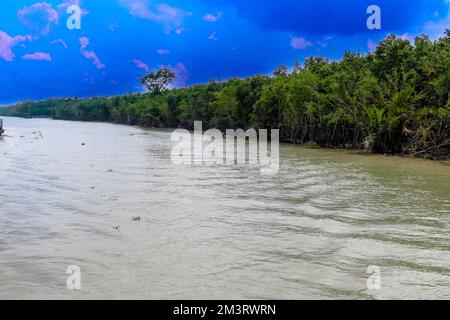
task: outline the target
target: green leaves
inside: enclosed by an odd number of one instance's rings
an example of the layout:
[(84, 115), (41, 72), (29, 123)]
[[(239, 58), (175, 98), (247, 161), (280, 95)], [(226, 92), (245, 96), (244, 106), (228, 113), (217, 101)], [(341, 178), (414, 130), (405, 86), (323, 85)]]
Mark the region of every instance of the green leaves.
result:
[(371, 106), (371, 107), (366, 108), (366, 112), (369, 119), (370, 124), (371, 128), (375, 128), (376, 129), (380, 128), (384, 121), (383, 122), (384, 119), (385, 109)]
[(174, 82), (177, 78), (174, 72), (166, 68), (162, 68), (156, 72), (151, 72), (147, 75), (141, 79), (141, 83), (153, 94), (158, 95), (170, 84)]
[(296, 63), (291, 74), (287, 66), (279, 66), (272, 77), (258, 76), (245, 79), (232, 78), (226, 81), (212, 81), (206, 84), (180, 89), (164, 90), (177, 78), (169, 69), (163, 69), (149, 74), (142, 79), (142, 83), (149, 89), (150, 94), (132, 94), (118, 97), (85, 99), (52, 99), (41, 102), (24, 102), (3, 110), (1, 114), (24, 116), (51, 116), (61, 119), (92, 121), (109, 121), (158, 127), (179, 127), (192, 128), (194, 120), (203, 120), (204, 127), (229, 128), (247, 128), (252, 127), (281, 129), (281, 138), (295, 142), (315, 142), (321, 146), (359, 147), (378, 152), (411, 153), (441, 145), (450, 140), (450, 30), (444, 37), (434, 42), (427, 36), (416, 37), (414, 46), (409, 41), (391, 35), (379, 44), (375, 52), (367, 55), (347, 52), (340, 61), (332, 61), (319, 57), (308, 58), (302, 65)]

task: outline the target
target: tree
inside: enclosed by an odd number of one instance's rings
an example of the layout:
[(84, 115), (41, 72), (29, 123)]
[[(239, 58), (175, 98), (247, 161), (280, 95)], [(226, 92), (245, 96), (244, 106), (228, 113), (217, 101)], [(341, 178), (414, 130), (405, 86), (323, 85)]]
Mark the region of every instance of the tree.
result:
[(294, 64), (293, 68), (293, 72), (294, 74), (298, 74), (302, 72), (303, 71), (303, 67), (301, 63), (300, 65), (300, 63), (296, 61)]
[(153, 94), (158, 95), (170, 84), (174, 82), (177, 78), (174, 72), (173, 72), (167, 68), (163, 68), (155, 72), (151, 72), (147, 75), (141, 79), (141, 83)]
[(46, 101), (24, 101), (8, 108), (0, 108), (0, 115), (32, 117), (54, 117), (60, 119), (90, 121), (110, 121), (156, 127), (181, 127), (191, 129), (195, 120), (203, 120), (204, 127), (229, 128), (280, 128), (280, 139), (301, 143), (314, 142), (318, 145), (351, 148), (360, 148), (385, 153), (418, 155), (435, 158), (450, 158), (450, 59), (450, 29), (441, 38), (433, 41), (427, 36), (416, 37), (414, 46), (407, 40), (390, 36), (380, 43), (375, 51), (366, 55), (348, 52), (338, 62), (319, 57), (307, 58), (303, 66), (296, 62), (291, 73), (286, 66), (281, 66), (274, 72), (274, 76), (258, 76), (245, 79), (231, 78), (225, 81), (213, 81), (160, 94), (175, 79), (175, 75), (169, 70), (165, 69), (147, 75), (142, 81), (153, 94), (130, 94), (118, 97), (85, 99), (50, 99)]
[(288, 68), (286, 66), (282, 65), (278, 67), (273, 73), (274, 76), (277, 77), (283, 76), (287, 76), (288, 72)]

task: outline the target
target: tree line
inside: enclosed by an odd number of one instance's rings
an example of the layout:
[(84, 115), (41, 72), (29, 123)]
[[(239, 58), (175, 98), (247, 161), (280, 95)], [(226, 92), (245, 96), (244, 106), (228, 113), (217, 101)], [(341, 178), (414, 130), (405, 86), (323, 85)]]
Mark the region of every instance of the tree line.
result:
[(164, 90), (167, 85), (175, 79), (175, 75), (166, 69), (148, 75), (141, 80), (150, 92), (145, 94), (131, 94), (113, 97), (84, 99), (72, 98), (41, 101), (26, 101), (0, 110), (1, 115), (29, 117), (51, 117), (55, 119), (90, 121), (104, 121), (151, 127), (192, 128), (195, 120), (203, 121), (204, 127), (221, 129), (232, 128), (279, 128), (282, 140), (303, 144), (314, 144), (326, 147), (364, 149), (382, 153), (410, 155), (421, 155), (433, 158), (448, 158), (450, 154), (450, 29), (440, 39), (433, 41), (426, 35), (416, 37), (414, 42), (391, 35), (379, 43), (374, 52), (366, 54), (346, 52), (340, 61), (331, 61), (322, 57), (310, 57), (302, 64), (296, 63), (292, 70), (282, 65), (270, 76), (256, 76), (244, 79), (232, 78), (224, 82), (212, 81), (208, 83), (180, 89)]

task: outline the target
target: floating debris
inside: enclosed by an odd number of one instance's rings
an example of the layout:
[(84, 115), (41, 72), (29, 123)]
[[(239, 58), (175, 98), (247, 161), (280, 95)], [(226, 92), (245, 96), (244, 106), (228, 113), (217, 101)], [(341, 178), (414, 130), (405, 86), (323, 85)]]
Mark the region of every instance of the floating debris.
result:
[(131, 220), (136, 221), (141, 221), (141, 217), (140, 216), (136, 216), (131, 218), (133, 219)]

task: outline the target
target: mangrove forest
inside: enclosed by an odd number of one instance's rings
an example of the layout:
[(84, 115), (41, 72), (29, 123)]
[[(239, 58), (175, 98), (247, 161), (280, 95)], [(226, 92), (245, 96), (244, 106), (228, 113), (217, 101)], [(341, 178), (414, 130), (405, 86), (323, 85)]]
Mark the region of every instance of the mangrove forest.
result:
[(391, 35), (379, 43), (374, 51), (367, 54), (346, 52), (338, 62), (319, 57), (310, 57), (301, 64), (296, 62), (292, 68), (281, 66), (270, 76), (255, 76), (244, 79), (236, 78), (183, 88), (164, 90), (169, 83), (174, 80), (174, 75), (166, 70), (146, 76), (141, 82), (149, 88), (149, 93), (85, 99), (75, 98), (61, 98), (42, 101), (24, 101), (0, 110), (0, 115), (24, 117), (51, 117), (55, 119), (86, 121), (103, 121), (160, 128), (192, 128), (194, 120), (203, 120), (204, 127), (221, 129), (230, 128), (279, 128), (281, 137), (284, 141), (325, 147), (358, 149), (381, 153), (432, 158), (450, 158), (450, 29), (444, 36), (434, 41), (425, 35), (416, 37), (414, 42)]

